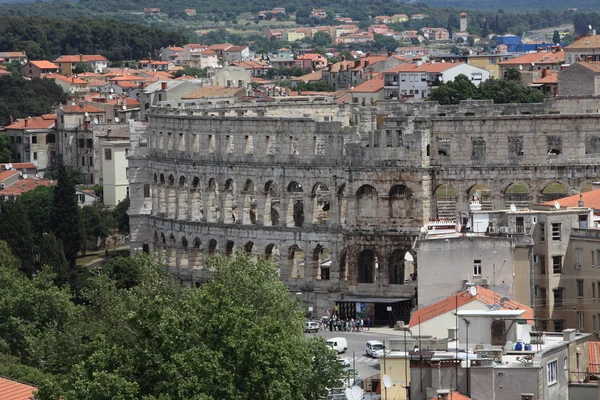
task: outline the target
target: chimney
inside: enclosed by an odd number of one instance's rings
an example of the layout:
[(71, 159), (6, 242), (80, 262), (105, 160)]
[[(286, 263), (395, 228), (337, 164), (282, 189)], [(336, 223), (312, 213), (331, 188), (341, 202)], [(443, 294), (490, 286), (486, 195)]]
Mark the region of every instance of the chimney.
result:
[(389, 58), (390, 57), (393, 55), (393, 52), (390, 51), (389, 50), (387, 54)]
[(584, 203), (583, 198), (581, 193), (579, 194), (578, 207), (584, 207)]
[(441, 389), (437, 390), (437, 399), (440, 400), (448, 400), (450, 397), (450, 390), (446, 389)]
[(166, 90), (167, 88), (167, 82), (161, 82), (161, 90)]
[(342, 55), (341, 58), (342, 61), (345, 61), (346, 59), (346, 57)]
[(542, 78), (546, 77), (548, 73), (548, 70), (547, 69), (543, 69), (542, 72)]
[(354, 64), (354, 68), (358, 68), (360, 65), (360, 60), (355, 60)]
[(537, 53), (541, 53), (542, 49), (543, 48), (539, 47), (537, 49)]
[(25, 119), (24, 122), (24, 127), (26, 128), (28, 127), (29, 117)]
[(83, 62), (83, 56), (81, 53), (79, 56), (79, 62)]
[(572, 329), (566, 329), (562, 331), (563, 333), (563, 340), (566, 341), (571, 341), (575, 339), (576, 334), (576, 330), (571, 328)]
[(14, 122), (14, 120), (11, 114), (10, 119), (10, 124), (11, 126)]

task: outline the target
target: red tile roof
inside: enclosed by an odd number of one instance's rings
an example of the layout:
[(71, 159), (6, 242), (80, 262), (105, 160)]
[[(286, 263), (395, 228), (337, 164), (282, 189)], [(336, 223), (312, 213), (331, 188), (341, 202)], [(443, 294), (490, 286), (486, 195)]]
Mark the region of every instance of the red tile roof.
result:
[(73, 76), (69, 77), (55, 73), (52, 73), (47, 75), (43, 78), (48, 79), (57, 79), (68, 83), (80, 85), (87, 85), (88, 83), (87, 81), (77, 78)]
[(384, 83), (383, 79), (371, 79), (350, 90), (350, 92), (355, 93), (376, 93), (384, 88)]
[(546, 76), (533, 82), (535, 84), (558, 84), (558, 73), (551, 73)]
[(248, 46), (231, 46), (224, 51), (227, 52), (240, 52), (248, 48), (246, 47)]
[(600, 35), (594, 35), (592, 36), (585, 36), (577, 40), (571, 44), (565, 47), (570, 50), (579, 49), (591, 49), (600, 47)]
[(34, 169), (38, 168), (33, 163), (29, 163), (25, 162), (27, 163), (6, 163), (0, 164), (0, 169), (3, 169), (5, 165), (11, 165), (12, 169), (18, 169), (16, 170), (25, 169)]
[(5, 127), (7, 129), (50, 129), (55, 127), (56, 119), (56, 114), (48, 114), (38, 117), (32, 117), (28, 118), (27, 124), (27, 128), (25, 128), (25, 119), (18, 119), (11, 124)]
[(590, 373), (596, 374), (600, 374), (600, 342), (594, 342), (590, 341), (588, 344), (588, 355), (589, 361), (588, 369)]
[(404, 72), (408, 72), (412, 71), (418, 67), (418, 65), (414, 63), (409, 63), (411, 64), (403, 64), (386, 71), (383, 73), (391, 73)]
[(414, 72), (419, 72), (438, 73), (443, 72), (459, 65), (463, 64), (465, 63), (443, 63), (439, 62), (437, 63), (425, 63), (415, 68)]
[(85, 62), (102, 61), (107, 61), (107, 59), (100, 55), (62, 55), (53, 62), (57, 63), (61, 62), (70, 63), (76, 63), (81, 61)]
[(323, 72), (322, 70), (317, 70), (317, 71), (297, 77), (294, 77), (290, 80), (295, 81), (310, 82), (317, 81), (321, 81)]
[(497, 63), (500, 65), (521, 65), (533, 63), (536, 64), (562, 64), (564, 61), (564, 51), (550, 52), (542, 51), (539, 52), (527, 54)]
[(37, 60), (35, 61), (30, 61), (31, 64), (41, 69), (58, 69), (58, 66), (57, 66), (51, 62), (46, 60)]
[(3, 378), (0, 377), (0, 399), (5, 400), (32, 400), (37, 389), (36, 387)]
[(233, 46), (232, 44), (227, 44), (227, 43), (225, 44), (214, 44), (210, 46), (209, 45), (209, 49), (216, 50), (223, 50), (223, 51)]
[[(55, 186), (58, 182), (54, 180), (31, 178), (27, 178), (25, 179), (21, 179), (14, 183), (7, 186), (2, 190), (0, 190), (0, 195), (11, 196), (17, 197), (40, 186)], [(1, 387), (0, 386), (0, 400), (5, 398), (1, 396), (2, 392)]]
[(1, 182), (20, 173), (18, 170), (3, 170), (5, 171), (0, 171), (0, 182)]
[(600, 73), (600, 62), (594, 62), (581, 61), (577, 63), (595, 73)]
[[(593, 209), (600, 210), (600, 189), (596, 189), (581, 193), (581, 200), (583, 201), (584, 207)], [(573, 195), (567, 196), (559, 199), (542, 203), (544, 205), (548, 205), (552, 206), (556, 202), (560, 203), (561, 208), (573, 207), (577, 207), (580, 200), (580, 194), (575, 194)]]
[[(421, 308), (413, 313), (408, 326), (412, 327), (452, 311), (465, 305), (473, 301), (477, 300), (485, 304), (499, 304), (503, 296), (490, 290), (480, 286), (476, 286), (477, 292), (476, 296), (471, 295), (467, 289), (437, 302)], [(523, 319), (533, 319), (533, 309), (512, 299), (504, 302), (501, 309), (508, 310), (526, 310), (522, 317)]]
[[(471, 398), (459, 392), (452, 390), (451, 390), (448, 395), (447, 399), (450, 400), (471, 400)], [(435, 397), (433, 398), (429, 400), (436, 400), (440, 399), (437, 397)]]
[(63, 105), (62, 107), (62, 111), (66, 114), (82, 114), (86, 112), (91, 113), (105, 113), (106, 111), (100, 108), (90, 105), (85, 105), (85, 108), (80, 106), (81, 105)]

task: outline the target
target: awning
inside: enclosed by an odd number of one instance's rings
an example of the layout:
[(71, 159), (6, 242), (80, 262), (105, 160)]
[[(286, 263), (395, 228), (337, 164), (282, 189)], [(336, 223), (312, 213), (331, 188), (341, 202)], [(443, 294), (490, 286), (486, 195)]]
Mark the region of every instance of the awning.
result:
[(411, 298), (364, 298), (348, 297), (341, 300), (337, 300), (338, 303), (342, 302), (355, 303), (382, 303), (389, 304), (399, 302), (407, 301), (411, 301)]

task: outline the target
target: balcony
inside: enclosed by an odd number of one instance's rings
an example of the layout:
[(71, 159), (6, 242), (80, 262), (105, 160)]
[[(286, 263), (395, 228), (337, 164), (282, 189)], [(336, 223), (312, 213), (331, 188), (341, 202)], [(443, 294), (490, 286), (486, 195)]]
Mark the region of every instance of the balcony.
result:
[(384, 84), (384, 86), (398, 86), (399, 84), (399, 82), (397, 81), (386, 81)]

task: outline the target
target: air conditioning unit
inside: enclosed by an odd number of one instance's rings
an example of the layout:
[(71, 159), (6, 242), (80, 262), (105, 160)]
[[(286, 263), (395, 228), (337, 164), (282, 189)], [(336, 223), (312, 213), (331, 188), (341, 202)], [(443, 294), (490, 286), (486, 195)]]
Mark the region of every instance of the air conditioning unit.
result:
[(481, 283), (482, 286), (489, 286), (490, 284), (490, 279), (488, 278), (482, 278)]

